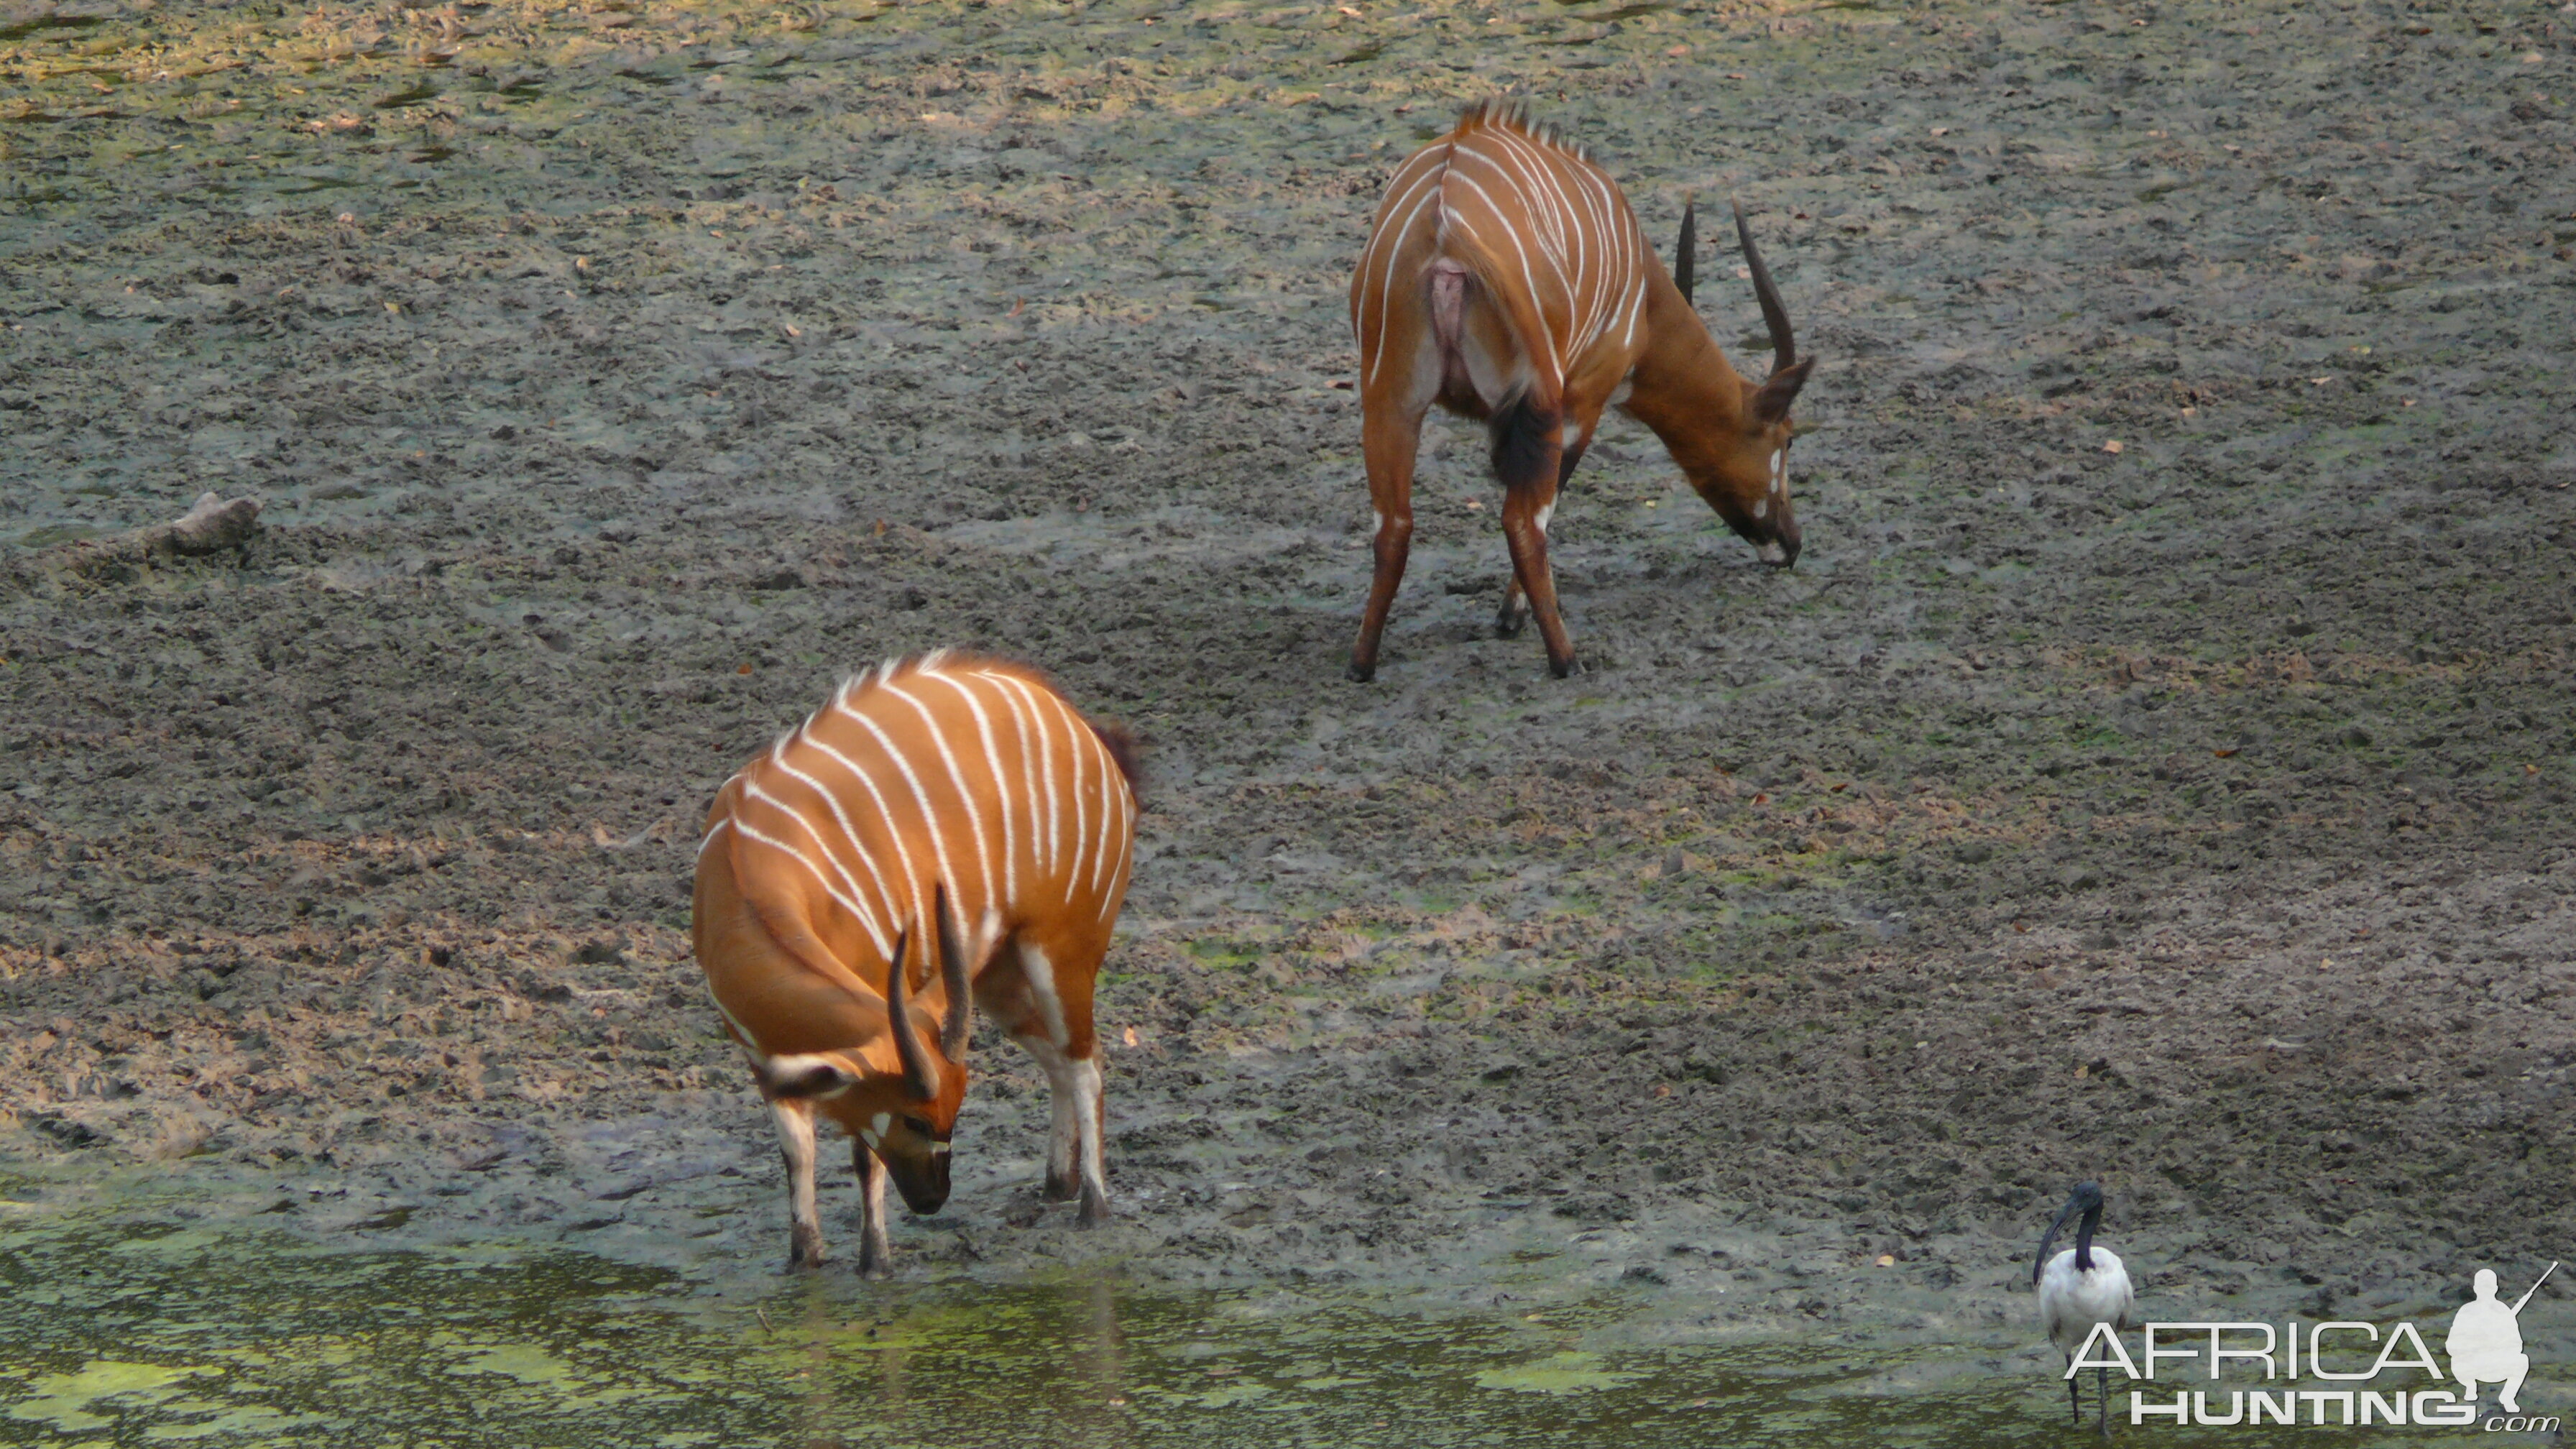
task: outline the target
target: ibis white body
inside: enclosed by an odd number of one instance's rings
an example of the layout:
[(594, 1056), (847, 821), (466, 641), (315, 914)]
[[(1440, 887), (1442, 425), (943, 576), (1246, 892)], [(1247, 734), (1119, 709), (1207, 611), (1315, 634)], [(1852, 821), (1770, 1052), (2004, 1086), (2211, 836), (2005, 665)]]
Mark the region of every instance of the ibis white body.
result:
[(2116, 1332), (2130, 1328), (2135, 1301), (2131, 1282), (2117, 1254), (2095, 1245), (2089, 1249), (2090, 1269), (2077, 1269), (2077, 1248), (2062, 1250), (2045, 1264), (2037, 1291), (2041, 1320), (2051, 1343), (2072, 1360), (2099, 1324), (2110, 1324)]

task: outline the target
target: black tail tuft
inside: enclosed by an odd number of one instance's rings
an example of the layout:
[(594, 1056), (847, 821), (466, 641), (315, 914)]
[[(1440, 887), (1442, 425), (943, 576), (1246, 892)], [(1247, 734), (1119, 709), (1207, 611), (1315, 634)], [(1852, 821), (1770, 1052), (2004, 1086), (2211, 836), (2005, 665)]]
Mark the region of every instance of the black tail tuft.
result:
[(1550, 454), (1557, 445), (1561, 421), (1560, 410), (1541, 407), (1526, 393), (1498, 410), (1491, 419), (1491, 461), (1496, 474), (1506, 487), (1524, 486), (1552, 476), (1556, 465)]

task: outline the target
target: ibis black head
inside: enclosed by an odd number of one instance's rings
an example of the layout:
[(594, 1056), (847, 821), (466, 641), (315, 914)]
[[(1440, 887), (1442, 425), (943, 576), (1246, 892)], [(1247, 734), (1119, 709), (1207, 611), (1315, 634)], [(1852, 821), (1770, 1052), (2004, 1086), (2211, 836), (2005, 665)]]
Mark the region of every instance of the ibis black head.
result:
[(2078, 1219), (2075, 1267), (2080, 1271), (2090, 1271), (2093, 1265), (2090, 1253), (2090, 1243), (2104, 1209), (2104, 1194), (2096, 1181), (2085, 1181), (2076, 1185), (2069, 1199), (2045, 1233), (2034, 1263), (2033, 1282), (2038, 1283), (2055, 1239), (2070, 1219)]

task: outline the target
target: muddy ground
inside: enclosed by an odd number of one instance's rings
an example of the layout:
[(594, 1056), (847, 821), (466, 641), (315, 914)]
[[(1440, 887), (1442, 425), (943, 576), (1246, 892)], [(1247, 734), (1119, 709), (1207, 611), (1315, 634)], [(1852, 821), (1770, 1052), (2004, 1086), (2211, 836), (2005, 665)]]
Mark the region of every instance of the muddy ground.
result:
[[(1032, 1278), (1091, 1261), (1146, 1279), (1429, 1283), (1470, 1301), (1621, 1285), (1704, 1325), (1999, 1322), (2068, 1183), (2098, 1174), (2152, 1311), (2433, 1312), (2482, 1264), (2516, 1281), (2576, 1249), (2576, 925), (2567, 338), (2576, 335), (2576, 6), (1468, 4), (457, 4), (439, 10), (10, 0), (0, 8), (0, 953), (0, 1138), (21, 1200), (71, 1199), (141, 1174), (202, 1184), (202, 1205), (372, 1247), (501, 1232), (726, 1272), (770, 1272), (787, 1246), (774, 1147), (685, 953), (689, 852), (713, 786), (854, 665), (949, 643), (1027, 656), (1150, 742), (1142, 857), (1106, 988), (1115, 1225), (1085, 1236), (1037, 1197), (1043, 1082), (1006, 1042), (983, 1041), (949, 1211), (896, 1229), (902, 1274)], [(1723, 533), (1634, 424), (1607, 428), (1557, 517), (1557, 568), (1588, 675), (1549, 680), (1536, 639), (1486, 636), (1505, 565), (1476, 434), (1435, 427), (1416, 552), (1377, 684), (1341, 679), (1368, 562), (1342, 288), (1381, 180), (1464, 103), (1510, 89), (1603, 155), (1659, 237), (1690, 195), (1744, 200), (1818, 369), (1792, 464), (1807, 552), (1783, 575)], [(202, 490), (264, 500), (263, 532), (235, 554), (130, 562), (83, 540), (178, 516)], [(1708, 248), (1701, 305), (1757, 373), (1759, 322), (1729, 245)], [(842, 1265), (853, 1247), (846, 1165), (826, 1197)]]

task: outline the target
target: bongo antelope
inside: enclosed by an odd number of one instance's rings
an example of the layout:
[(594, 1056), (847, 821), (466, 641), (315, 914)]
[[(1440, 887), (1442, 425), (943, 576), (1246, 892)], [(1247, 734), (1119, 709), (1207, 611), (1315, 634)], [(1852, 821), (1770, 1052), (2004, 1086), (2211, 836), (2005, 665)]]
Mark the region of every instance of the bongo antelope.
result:
[[(2069, 1362), (2067, 1377), (2073, 1422), (2080, 1427), (2080, 1385), (2073, 1364), (2075, 1355), (2092, 1336), (2098, 1324), (2109, 1324), (2116, 1333), (2133, 1327), (2135, 1299), (2131, 1284), (2118, 1255), (2093, 1243), (2105, 1203), (2098, 1183), (2080, 1182), (2044, 1236), (2032, 1270), (2044, 1331)], [(2049, 1249), (2070, 1218), (2079, 1219), (2075, 1246), (2049, 1258)], [(2107, 1436), (2107, 1368), (2097, 1368), (2101, 1431)]]
[(1618, 406), (1656, 433), (1695, 490), (1767, 563), (1793, 565), (1801, 544), (1787, 489), (1788, 412), (1814, 361), (1797, 359), (1789, 318), (1738, 210), (1737, 233), (1776, 354), (1768, 380), (1756, 386), (1737, 374), (1692, 307), (1695, 208), (1686, 207), (1673, 275), (1653, 255), (1619, 186), (1578, 148), (1534, 127), (1517, 108), (1490, 101), (1467, 110), (1452, 133), (1412, 154), (1392, 177), (1351, 284), (1350, 310), (1359, 345), (1364, 457), (1376, 515), (1373, 581), (1348, 672), (1356, 682), (1373, 678), (1386, 617), (1404, 572), (1413, 527), (1410, 494), (1422, 418), (1432, 404), (1488, 423), (1492, 466), (1505, 491), (1502, 521), (1513, 569), (1496, 622), (1499, 634), (1517, 634), (1525, 592), (1556, 676), (1578, 667), (1560, 614), (1547, 556), (1547, 527), (1557, 499), (1607, 407)]
[(890, 1176), (913, 1213), (935, 1213), (948, 1197), (950, 1136), (964, 1093), (972, 1007), (979, 1004), (1034, 1056), (1050, 1080), (1053, 1116), (1045, 1191), (1052, 1200), (1080, 1196), (1079, 1223), (1093, 1226), (1107, 1215), (1093, 983), (1129, 883), (1136, 808), (1131, 745), (1122, 731), (1088, 722), (1034, 669), (943, 651), (852, 677), (812, 716), (738, 771), (718, 792), (698, 854), (693, 919), (696, 955), (730, 1034), (747, 1055), (782, 1142), (791, 1193), (791, 1265), (814, 1266), (824, 1254), (814, 1195), (818, 1115), (848, 1132), (862, 1189), (860, 1272), (879, 1276), (889, 1267), (883, 1187)]

